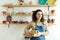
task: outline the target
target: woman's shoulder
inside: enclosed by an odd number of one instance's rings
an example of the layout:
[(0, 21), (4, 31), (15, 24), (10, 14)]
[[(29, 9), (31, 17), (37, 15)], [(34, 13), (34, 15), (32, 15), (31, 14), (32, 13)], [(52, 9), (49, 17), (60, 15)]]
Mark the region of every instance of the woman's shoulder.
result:
[(48, 22), (46, 20), (42, 23), (46, 24)]
[(47, 28), (48, 24), (47, 21), (44, 21), (43, 23)]

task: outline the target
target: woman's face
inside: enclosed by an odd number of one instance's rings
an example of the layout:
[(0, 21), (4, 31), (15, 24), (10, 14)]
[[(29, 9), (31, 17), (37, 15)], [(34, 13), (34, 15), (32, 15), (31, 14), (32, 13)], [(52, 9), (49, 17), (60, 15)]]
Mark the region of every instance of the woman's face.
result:
[(42, 18), (42, 12), (38, 11), (36, 15), (37, 20), (38, 20)]

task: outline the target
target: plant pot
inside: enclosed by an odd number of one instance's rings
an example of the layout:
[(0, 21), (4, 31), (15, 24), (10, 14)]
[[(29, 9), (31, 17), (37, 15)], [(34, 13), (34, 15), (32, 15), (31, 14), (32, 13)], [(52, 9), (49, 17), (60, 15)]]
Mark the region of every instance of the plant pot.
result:
[(1, 22), (4, 24), (6, 24), (6, 21)]
[(57, 0), (49, 0), (47, 1), (48, 5), (54, 5), (56, 1)]
[(48, 0), (38, 0), (38, 3), (41, 5), (45, 5), (47, 1)]
[(51, 19), (50, 22), (52, 25), (55, 21), (55, 19)]
[(51, 10), (51, 14), (54, 14), (55, 10)]

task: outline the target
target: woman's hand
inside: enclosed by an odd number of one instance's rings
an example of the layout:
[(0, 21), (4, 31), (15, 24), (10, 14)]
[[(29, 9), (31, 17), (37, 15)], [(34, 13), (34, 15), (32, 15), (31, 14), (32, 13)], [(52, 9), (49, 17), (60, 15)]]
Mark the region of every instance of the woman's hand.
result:
[(38, 31), (35, 35), (34, 33), (34, 37), (39, 37), (41, 34), (42, 33)]
[(32, 35), (28, 32), (26, 32), (25, 35), (25, 37), (32, 37)]

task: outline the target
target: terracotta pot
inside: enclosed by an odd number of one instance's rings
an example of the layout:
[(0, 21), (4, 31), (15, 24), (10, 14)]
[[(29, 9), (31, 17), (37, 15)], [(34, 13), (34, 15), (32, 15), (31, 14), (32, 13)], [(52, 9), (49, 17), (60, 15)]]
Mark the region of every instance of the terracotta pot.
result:
[(6, 14), (8, 13), (6, 11), (2, 11), (3, 15)]
[(55, 19), (51, 19), (50, 22), (51, 23), (53, 24), (55, 21)]
[(17, 0), (20, 2), (24, 2), (24, 0)]
[(51, 13), (54, 14), (55, 10), (51, 10)]
[(6, 24), (6, 21), (2, 21), (3, 24)]

